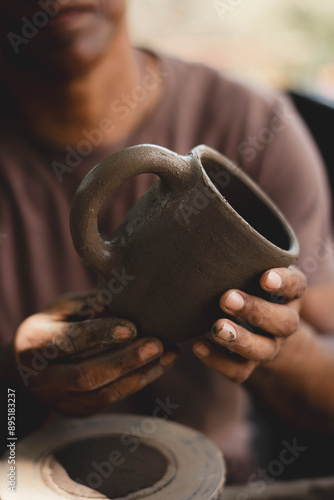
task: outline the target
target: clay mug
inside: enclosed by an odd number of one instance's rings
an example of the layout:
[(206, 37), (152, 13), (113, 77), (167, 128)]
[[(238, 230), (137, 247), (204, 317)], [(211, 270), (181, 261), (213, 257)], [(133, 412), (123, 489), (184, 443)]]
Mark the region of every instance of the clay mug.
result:
[[(298, 256), (298, 243), (294, 234), (280, 211), (256, 184), (239, 168), (218, 152), (204, 145), (196, 147), (186, 156), (181, 156), (164, 148), (152, 145), (140, 145), (125, 149), (108, 157), (87, 174), (77, 190), (71, 204), (70, 225), (74, 246), (84, 262), (99, 275), (101, 288), (114, 291), (109, 307), (113, 315), (133, 321), (137, 325), (139, 333), (172, 342), (190, 339), (208, 331), (214, 322), (224, 315), (219, 307), (219, 298), (227, 289), (235, 288), (254, 293), (259, 292), (258, 281), (261, 274), (270, 268), (290, 266)], [(142, 173), (153, 173), (161, 177), (127, 214), (109, 242), (102, 239), (98, 229), (98, 212), (107, 195), (127, 179)], [(117, 276), (121, 277), (124, 286), (118, 291), (111, 286)]]

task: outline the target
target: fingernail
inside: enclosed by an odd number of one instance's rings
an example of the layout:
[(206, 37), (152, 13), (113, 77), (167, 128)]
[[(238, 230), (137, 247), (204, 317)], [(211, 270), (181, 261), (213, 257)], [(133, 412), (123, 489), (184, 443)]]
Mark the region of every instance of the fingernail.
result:
[(196, 346), (196, 351), (200, 356), (204, 357), (208, 357), (210, 354), (210, 349), (204, 344), (200, 344), (197, 348)]
[(114, 328), (114, 334), (115, 338), (120, 339), (124, 339), (129, 338), (133, 335), (132, 334), (131, 330), (127, 327), (119, 325)]
[(156, 343), (152, 342), (147, 342), (149, 343), (144, 344), (139, 350), (140, 357), (145, 361), (159, 354), (160, 350), (158, 345)]
[(235, 329), (232, 325), (228, 323), (224, 323), (223, 327), (218, 331), (217, 336), (220, 339), (225, 342), (230, 342), (236, 339), (237, 334)]
[(267, 288), (274, 289), (278, 289), (280, 288), (282, 284), (282, 280), (280, 276), (277, 272), (273, 271), (270, 271), (267, 277), (265, 284)]
[(175, 352), (171, 351), (164, 353), (162, 357), (161, 358), (161, 364), (164, 366), (170, 365), (171, 364), (176, 360), (177, 356), (177, 355)]
[(225, 307), (230, 310), (237, 311), (243, 308), (245, 303), (244, 299), (238, 292), (234, 291), (232, 291), (227, 297), (225, 301)]

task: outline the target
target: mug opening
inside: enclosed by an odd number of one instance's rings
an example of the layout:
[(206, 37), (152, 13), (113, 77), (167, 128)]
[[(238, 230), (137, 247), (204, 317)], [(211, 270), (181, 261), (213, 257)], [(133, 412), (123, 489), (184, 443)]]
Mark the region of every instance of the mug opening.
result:
[(248, 182), (248, 179), (243, 177), (242, 172), (234, 171), (224, 166), (213, 159), (202, 157), (201, 162), (204, 169), (211, 181), (219, 192), (239, 215), (262, 236), (278, 247), (286, 251), (291, 250), (292, 244), (291, 237), (284, 222), (281, 218), (279, 214), (275, 213), (274, 207), (270, 205), (262, 195), (254, 189), (252, 183)]

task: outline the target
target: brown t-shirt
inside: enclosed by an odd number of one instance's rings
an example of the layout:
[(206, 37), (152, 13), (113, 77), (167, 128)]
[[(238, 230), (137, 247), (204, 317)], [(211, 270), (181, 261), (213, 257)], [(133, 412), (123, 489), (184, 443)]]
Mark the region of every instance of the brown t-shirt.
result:
[[(245, 85), (201, 64), (191, 64), (160, 56), (162, 95), (154, 110), (140, 126), (124, 140), (107, 148), (96, 148), (88, 155), (94, 136), (92, 130), (87, 143), (74, 148), (55, 149), (49, 145), (40, 144), (19, 126), (19, 115), (3, 113), (0, 122), (0, 242), (0, 340), (3, 346), (13, 338), (16, 328), (25, 317), (40, 310), (65, 292), (88, 290), (96, 286), (94, 275), (84, 267), (73, 248), (68, 221), (70, 202), (75, 190), (87, 172), (106, 156), (127, 146), (144, 143), (158, 144), (181, 154), (202, 143), (217, 149), (234, 161), (262, 187), (280, 208), (294, 228), (300, 243), (299, 267), (308, 275), (310, 283), (326, 282), (334, 278), (334, 261), (331, 254), (330, 229), (331, 225), (329, 193), (321, 159), (297, 113), (285, 98)], [(242, 389), (205, 368), (191, 353), (190, 344), (182, 347), (184, 354), (177, 366), (162, 378), (114, 409), (149, 413), (167, 398), (174, 407), (170, 410), (162, 409), (159, 414), (200, 429), (216, 441), (235, 465), (246, 461), (248, 432), (242, 424), (247, 407)], [(126, 212), (154, 181), (154, 176), (142, 176), (130, 180), (109, 198), (101, 222), (103, 231), (111, 234)], [(126, 108), (119, 106), (114, 112), (126, 114)], [(247, 468), (235, 467), (245, 475)]]

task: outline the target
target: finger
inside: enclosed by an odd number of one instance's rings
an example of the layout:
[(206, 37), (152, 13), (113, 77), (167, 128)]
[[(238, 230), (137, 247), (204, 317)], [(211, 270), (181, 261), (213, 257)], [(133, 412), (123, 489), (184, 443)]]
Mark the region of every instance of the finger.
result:
[(269, 293), (280, 296), (283, 296), (289, 300), (301, 297), (306, 290), (307, 282), (305, 275), (298, 269), (294, 266), (290, 266), (289, 268), (278, 268), (267, 271), (261, 276), (260, 283), (262, 288)]
[(136, 371), (131, 373), (112, 383), (94, 391), (86, 393), (71, 393), (71, 397), (64, 397), (58, 400), (56, 409), (68, 415), (77, 416), (87, 416), (99, 412), (104, 411), (111, 405), (140, 390), (165, 373), (175, 363), (179, 356), (175, 351), (168, 351), (157, 360)]
[(157, 339), (147, 338), (138, 340), (119, 350), (105, 353), (90, 357), (81, 362), (57, 365), (52, 365), (54, 381), (61, 385), (64, 391), (72, 392), (82, 392), (93, 391), (110, 383), (122, 377), (155, 360), (163, 354), (163, 344)]
[(220, 300), (220, 306), (222, 310), (231, 316), (236, 317), (243, 320), (250, 325), (255, 326), (275, 336), (280, 336), (285, 337), (289, 336), (299, 328), (300, 320), (298, 312), (294, 307), (272, 303), (258, 297), (249, 295), (244, 292), (236, 290), (230, 290), (223, 294)]
[(278, 338), (271, 338), (253, 333), (229, 320), (221, 319), (216, 322), (213, 327), (211, 332), (212, 340), (231, 351), (247, 359), (258, 362), (267, 362), (273, 359), (278, 353), (281, 343)]
[(48, 359), (53, 359), (70, 355), (77, 354), (92, 348), (104, 348), (134, 339), (137, 334), (135, 325), (129, 321), (123, 319), (111, 317), (70, 323), (61, 321), (55, 321), (53, 317), (46, 313), (42, 313), (30, 317), (20, 326), (16, 340), (16, 347), (22, 357), (29, 356), (32, 349), (36, 350), (43, 356)]
[(238, 383), (244, 382), (251, 374), (257, 365), (258, 363), (252, 360), (248, 360), (243, 358), (233, 358), (231, 354), (226, 350), (214, 345), (214, 343), (209, 341), (199, 341), (194, 344), (193, 349), (195, 354), (206, 366), (232, 381)]

